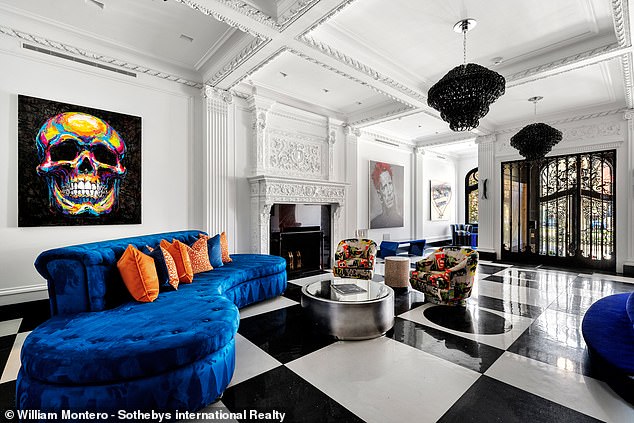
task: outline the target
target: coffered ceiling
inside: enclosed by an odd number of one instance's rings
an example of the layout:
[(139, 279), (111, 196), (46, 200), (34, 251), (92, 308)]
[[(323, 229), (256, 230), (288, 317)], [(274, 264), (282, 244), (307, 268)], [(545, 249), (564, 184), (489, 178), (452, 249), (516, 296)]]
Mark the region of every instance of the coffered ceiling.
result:
[[(195, 86), (206, 84), (245, 97), (255, 88), (276, 94), (277, 98), (308, 108), (312, 105), (353, 126), (422, 145), (435, 138), (463, 139), (516, 126), (535, 119), (533, 105), (526, 100), (533, 96), (544, 96), (536, 111), (540, 120), (616, 111), (634, 105), (632, 86), (632, 49), (628, 0), (422, 0), (68, 0), (53, 2), (45, 0), (0, 0), (0, 32), (27, 42), (76, 54)], [(456, 22), (469, 16), (479, 22), (467, 37), (467, 60), (492, 68), (507, 78), (506, 94), (498, 100), (473, 134), (454, 134), (426, 102), (426, 90), (448, 71), (462, 62), (462, 36), (451, 29)]]

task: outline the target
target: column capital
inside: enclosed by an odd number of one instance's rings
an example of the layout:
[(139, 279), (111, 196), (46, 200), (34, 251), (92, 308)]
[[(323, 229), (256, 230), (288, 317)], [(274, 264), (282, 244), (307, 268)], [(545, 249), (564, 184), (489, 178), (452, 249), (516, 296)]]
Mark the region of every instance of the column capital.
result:
[(417, 155), (425, 155), (425, 151), (424, 147), (420, 146), (416, 146), (418, 147), (414, 147), (414, 153)]
[(623, 115), (624, 119), (629, 121), (634, 120), (634, 109), (628, 109), (624, 111)]
[(233, 95), (229, 91), (223, 90), (213, 87), (209, 85), (205, 85), (202, 89), (202, 94), (204, 98), (209, 99), (216, 99), (221, 100), (230, 105), (233, 101)]
[(487, 135), (484, 135), (476, 137), (475, 143), (478, 144), (489, 144), (494, 143), (497, 139), (497, 135), (495, 134), (491, 134)]
[(349, 125), (350, 124), (344, 123), (342, 127), (346, 136), (351, 136), (360, 137), (361, 133), (360, 129), (357, 128)]

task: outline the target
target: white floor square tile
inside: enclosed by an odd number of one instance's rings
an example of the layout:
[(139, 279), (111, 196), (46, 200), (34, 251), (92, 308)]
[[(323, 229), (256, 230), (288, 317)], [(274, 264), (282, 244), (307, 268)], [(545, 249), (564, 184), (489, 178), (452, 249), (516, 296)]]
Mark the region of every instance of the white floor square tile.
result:
[(5, 336), (14, 335), (18, 333), (19, 329), (22, 319), (16, 319), (5, 321), (0, 321), (0, 337)]
[(478, 373), (464, 368), (388, 338), (381, 337), (367, 341), (338, 342), (287, 364), (289, 368), (367, 422), (404, 422), (416, 420), (433, 422), (440, 418), (451, 406), (479, 377)]
[(479, 310), (495, 314), (502, 317), (510, 323), (513, 327), (509, 331), (502, 334), (480, 334), (463, 332), (449, 329), (432, 322), (424, 316), (424, 310), (435, 305), (427, 302), (426, 304), (399, 315), (399, 317), (443, 331), (505, 350), (531, 325), (534, 319), (529, 318), (480, 307), (480, 308), (469, 304), (468, 308), (474, 315), (473, 319), (477, 319), (477, 311)]
[(235, 340), (236, 342), (236, 364), (234, 374), (229, 386), (232, 386), (272, 369), (281, 365), (281, 363), (255, 345), (240, 334), (236, 334)]
[(21, 332), (23, 333), (18, 333), (15, 340), (8, 359), (4, 369), (0, 378), (0, 383), (8, 382), (16, 379), (21, 365), (20, 356), (21, 349), (24, 341), (30, 332)]
[(478, 280), (473, 287), (472, 296), (476, 297), (481, 295), (524, 304), (542, 307), (546, 307), (559, 296), (557, 290), (541, 290), (527, 287), (495, 282), (484, 280)]
[(310, 276), (302, 278), (289, 280), (288, 283), (300, 286), (303, 286), (313, 282), (325, 280), (334, 278), (334, 276), (331, 272), (327, 272), (322, 274)]
[(506, 351), (487, 371), (486, 375), (494, 378), (552, 401), (607, 422), (634, 422), (634, 407), (626, 403), (611, 390), (604, 382), (518, 355)]
[(267, 300), (245, 307), (240, 310), (240, 318), (243, 319), (253, 316), (271, 311), (276, 310), (298, 304), (300, 304), (297, 302), (282, 296)]

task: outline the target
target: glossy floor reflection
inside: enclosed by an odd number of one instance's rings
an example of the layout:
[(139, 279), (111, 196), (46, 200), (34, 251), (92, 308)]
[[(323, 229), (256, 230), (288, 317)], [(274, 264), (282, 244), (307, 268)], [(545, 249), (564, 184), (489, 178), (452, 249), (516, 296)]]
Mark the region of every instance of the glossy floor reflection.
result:
[[(425, 303), (423, 294), (412, 290), (395, 292), (394, 326), (385, 336), (365, 341), (338, 341), (316, 332), (301, 308), (301, 286), (315, 279), (293, 280), (283, 296), (240, 309), (241, 320), (236, 342), (236, 372), (221, 401), (211, 407), (224, 407), (230, 411), (285, 412), (284, 422), (506, 422), (538, 422), (559, 423), (601, 421), (623, 423), (634, 422), (634, 406), (626, 402), (604, 383), (603, 376), (589, 365), (580, 326), (585, 313), (592, 303), (608, 295), (634, 291), (634, 279), (606, 275), (584, 274), (534, 266), (481, 262), (478, 267), (473, 293), (465, 308), (452, 308)], [(39, 302), (0, 308), (0, 408), (12, 408), (15, 403), (15, 379), (19, 365), (19, 346), (29, 331), (48, 317), (48, 302)], [(373, 280), (383, 281), (382, 266), (380, 262)]]

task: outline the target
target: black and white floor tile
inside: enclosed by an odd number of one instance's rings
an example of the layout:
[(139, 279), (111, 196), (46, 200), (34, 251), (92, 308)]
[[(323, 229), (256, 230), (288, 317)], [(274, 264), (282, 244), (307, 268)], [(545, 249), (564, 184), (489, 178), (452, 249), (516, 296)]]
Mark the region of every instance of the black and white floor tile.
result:
[[(338, 341), (313, 331), (300, 306), (301, 286), (323, 276), (291, 281), (283, 296), (242, 309), (240, 326), (236, 339), (236, 368), (234, 376), (221, 401), (209, 406), (206, 411), (219, 407), (231, 412), (250, 410), (285, 413), (285, 422), (553, 422), (634, 422), (634, 407), (617, 396), (599, 376), (590, 370), (580, 326), (584, 314), (594, 301), (611, 294), (634, 291), (634, 279), (600, 274), (581, 274), (543, 267), (482, 262), (479, 266), (475, 288), (466, 308), (452, 308), (424, 303), (424, 296), (415, 291), (397, 293), (395, 300), (395, 325), (385, 336), (367, 341)], [(48, 303), (40, 302), (0, 307), (0, 411), (14, 407), (15, 380), (19, 366), (19, 352), (27, 334), (48, 316)], [(382, 280), (382, 266), (379, 262), (375, 279)]]

